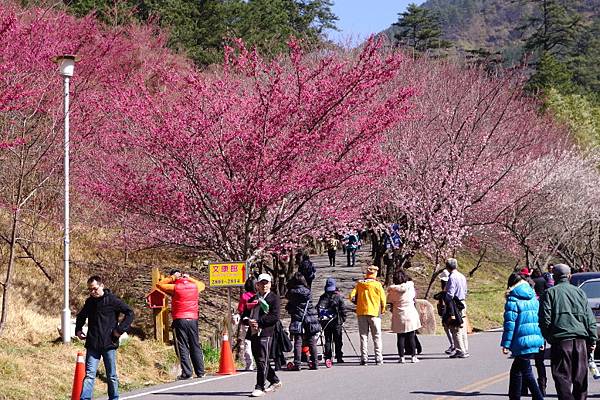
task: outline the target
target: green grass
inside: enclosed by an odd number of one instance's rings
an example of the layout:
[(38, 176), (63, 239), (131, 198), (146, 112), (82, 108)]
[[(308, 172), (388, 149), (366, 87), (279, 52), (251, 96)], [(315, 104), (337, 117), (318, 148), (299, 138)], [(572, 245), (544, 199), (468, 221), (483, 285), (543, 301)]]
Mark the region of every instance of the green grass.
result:
[(472, 254), (462, 254), (458, 258), (460, 269), (467, 278), (468, 284), (467, 313), (470, 323), (474, 330), (485, 330), (502, 326), (505, 300), (505, 294), (507, 278), (512, 270), (512, 266), (508, 265), (504, 262), (486, 262), (475, 272), (473, 277), (469, 277), (468, 273), (475, 266), (477, 261)]
[[(510, 257), (503, 254), (496, 254), (489, 251), (489, 256), (470, 278), (469, 273), (475, 266), (478, 260), (478, 255), (467, 251), (462, 251), (456, 255), (459, 265), (459, 270), (466, 276), (468, 284), (467, 313), (470, 323), (475, 331), (487, 330), (493, 328), (501, 327), (503, 322), (503, 314), (505, 299), (506, 282), (509, 274), (513, 271), (514, 260)], [(413, 274), (413, 278), (417, 281), (418, 291), (423, 294), (429, 281), (432, 265), (431, 261), (422, 256), (415, 258), (426, 267), (426, 273), (418, 275)], [(435, 309), (436, 301), (431, 297), (439, 290), (439, 282), (435, 282), (428, 300), (433, 304)], [(436, 334), (444, 334), (440, 319), (437, 317)]]

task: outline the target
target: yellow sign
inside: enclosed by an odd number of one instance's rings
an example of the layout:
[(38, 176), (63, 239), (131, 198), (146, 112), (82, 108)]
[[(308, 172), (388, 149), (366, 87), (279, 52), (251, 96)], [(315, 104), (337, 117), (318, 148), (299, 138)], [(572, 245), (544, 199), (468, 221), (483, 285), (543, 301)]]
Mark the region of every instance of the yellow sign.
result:
[(246, 266), (244, 262), (231, 262), (229, 263), (213, 263), (209, 265), (209, 286), (214, 287), (243, 286), (246, 279)]

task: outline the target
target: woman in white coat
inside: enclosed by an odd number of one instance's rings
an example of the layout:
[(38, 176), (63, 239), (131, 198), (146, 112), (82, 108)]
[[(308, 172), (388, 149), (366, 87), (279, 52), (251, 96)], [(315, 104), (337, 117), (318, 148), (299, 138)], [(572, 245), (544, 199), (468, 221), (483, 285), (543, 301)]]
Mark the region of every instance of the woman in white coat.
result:
[(399, 362), (404, 364), (405, 346), (412, 350), (411, 360), (414, 364), (419, 361), (416, 355), (415, 337), (417, 328), (418, 330), (421, 326), (419, 315), (415, 305), (415, 300), (416, 294), (414, 284), (411, 278), (402, 271), (398, 271), (393, 278), (393, 283), (387, 290), (387, 302), (391, 304), (392, 318), (392, 322), (391, 331), (397, 334), (397, 346), (399, 357)]

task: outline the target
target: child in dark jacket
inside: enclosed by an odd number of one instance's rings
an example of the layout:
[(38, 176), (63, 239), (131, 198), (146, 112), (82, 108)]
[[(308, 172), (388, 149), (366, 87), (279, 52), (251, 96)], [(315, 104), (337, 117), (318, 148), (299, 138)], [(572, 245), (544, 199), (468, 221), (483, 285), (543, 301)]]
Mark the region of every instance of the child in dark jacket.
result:
[(335, 349), (336, 359), (338, 363), (343, 363), (343, 353), (342, 349), (343, 343), (342, 332), (343, 326), (346, 316), (344, 301), (337, 291), (335, 278), (328, 278), (325, 287), (325, 292), (321, 295), (317, 305), (317, 310), (325, 338), (325, 359), (333, 359), (332, 344), (335, 344)]

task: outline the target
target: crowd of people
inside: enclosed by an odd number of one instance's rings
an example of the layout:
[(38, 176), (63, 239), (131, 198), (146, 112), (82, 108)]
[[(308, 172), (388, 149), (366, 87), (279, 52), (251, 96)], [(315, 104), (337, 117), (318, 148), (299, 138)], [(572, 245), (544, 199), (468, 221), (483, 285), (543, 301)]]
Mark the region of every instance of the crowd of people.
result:
[[(544, 360), (547, 346), (550, 345), (551, 370), (559, 399), (578, 400), (587, 398), (587, 365), (597, 339), (595, 318), (581, 289), (569, 283), (571, 271), (567, 265), (558, 264), (545, 273), (521, 268), (508, 277), (501, 348), (503, 353), (512, 355), (508, 396), (512, 400), (529, 392), (534, 400), (543, 399), (546, 394), (547, 380)], [(260, 397), (283, 386), (276, 372), (285, 366), (292, 371), (300, 371), (305, 361), (311, 369), (319, 369), (317, 342), (321, 340), (325, 362), (344, 363), (344, 332), (344, 323), (347, 318), (347, 307), (333, 277), (328, 277), (316, 304), (313, 304), (312, 284), (316, 276), (316, 268), (306, 253), (301, 258), (298, 270), (287, 283), (285, 308), (290, 320), (287, 332), (281, 323), (281, 296), (271, 291), (272, 275), (264, 273), (249, 277), (244, 286), (237, 309), (240, 326), (240, 353), (247, 370), (256, 370), (256, 384), (250, 396)], [(397, 269), (393, 276), (393, 284), (385, 289), (378, 278), (378, 266), (370, 265), (364, 269), (364, 276), (357, 280), (347, 299), (356, 305), (359, 342), (359, 364), (367, 366), (369, 335), (373, 342), (375, 365), (383, 365), (382, 314), (391, 311), (391, 332), (396, 333), (398, 363), (419, 363), (420, 344), (416, 334), (421, 327), (414, 282), (404, 269)], [(116, 370), (116, 351), (120, 336), (129, 329), (134, 316), (132, 309), (107, 289), (99, 276), (92, 276), (88, 281), (90, 296), (77, 316), (76, 335), (86, 342), (86, 372), (81, 399), (91, 399), (98, 363), (102, 358), (106, 367), (110, 399), (118, 399), (118, 380)], [(172, 270), (167, 277), (158, 282), (157, 287), (171, 297), (172, 326), (176, 352), (181, 364), (181, 380), (205, 376), (203, 354), (198, 335), (198, 295), (206, 288), (203, 283), (178, 270)], [(447, 258), (444, 269), (438, 275), (441, 288), (434, 296), (449, 346), (445, 352), (451, 358), (466, 358), (470, 357), (467, 333), (467, 280), (459, 270), (457, 259)], [(348, 265), (352, 265), (360, 240), (357, 234), (355, 239), (345, 240)], [(293, 350), (293, 361), (287, 365), (284, 353)], [(335, 254), (328, 248), (330, 266), (335, 264)], [(538, 377), (536, 381), (530, 364), (534, 359)], [(82, 330), (86, 320), (88, 325), (87, 335)], [(331, 241), (332, 248), (339, 243)]]
[[(587, 398), (588, 376), (588, 361), (594, 353), (597, 338), (596, 321), (583, 290), (570, 283), (571, 268), (564, 264), (555, 264), (549, 272), (533, 271), (524, 268), (511, 274), (508, 279), (504, 317), (504, 327), (501, 345), (504, 354), (512, 353), (513, 361), (510, 372), (509, 391), (509, 399), (518, 399), (529, 391), (534, 400), (543, 399), (546, 394), (547, 380), (544, 361), (547, 343), (550, 345), (551, 372), (559, 399), (572, 400), (582, 400)], [(534, 377), (530, 359), (534, 359), (538, 376), (537, 382)]]

